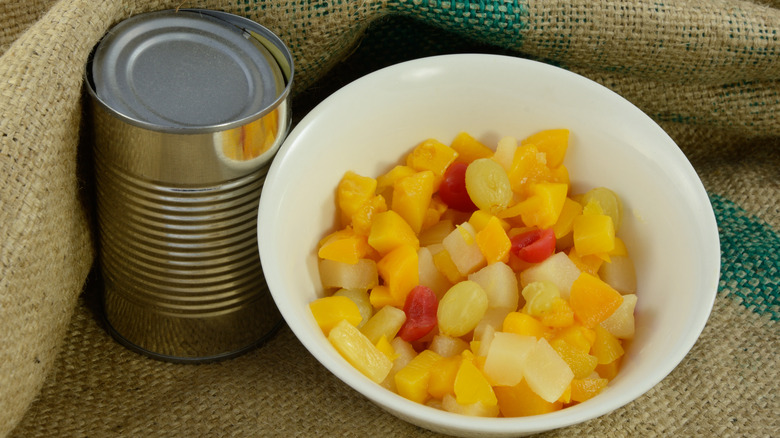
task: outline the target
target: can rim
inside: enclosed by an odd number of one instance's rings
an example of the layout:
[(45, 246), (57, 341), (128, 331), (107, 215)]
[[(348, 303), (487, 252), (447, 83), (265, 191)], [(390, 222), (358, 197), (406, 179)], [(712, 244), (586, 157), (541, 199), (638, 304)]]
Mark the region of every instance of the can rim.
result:
[(226, 122), (199, 126), (176, 126), (164, 125), (134, 117), (119, 111), (109, 104), (97, 94), (92, 76), (92, 68), (95, 52), (100, 42), (94, 46), (88, 58), (84, 72), (84, 80), (90, 97), (105, 110), (121, 121), (130, 125), (157, 132), (175, 134), (201, 134), (218, 132), (231, 129), (245, 125), (263, 117), (280, 107), (284, 101), (288, 99), (293, 85), (295, 68), (291, 52), (284, 42), (274, 33), (267, 28), (248, 18), (225, 12), (205, 9), (187, 8), (183, 9), (171, 9), (148, 12), (136, 15), (134, 17), (150, 15), (174, 11), (178, 13), (189, 13), (205, 15), (235, 27), (249, 38), (253, 39), (269, 51), (281, 71), (285, 86), (274, 101), (260, 111), (250, 115)]

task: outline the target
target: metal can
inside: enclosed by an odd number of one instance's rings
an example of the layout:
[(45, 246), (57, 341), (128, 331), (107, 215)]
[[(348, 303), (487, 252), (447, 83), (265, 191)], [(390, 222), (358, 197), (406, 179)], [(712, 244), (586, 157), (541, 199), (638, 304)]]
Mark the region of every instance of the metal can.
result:
[(96, 46), (85, 71), (92, 112), (100, 271), (104, 286), (103, 307), (109, 332), (125, 346), (158, 359), (177, 362), (202, 362), (234, 357), (262, 343), (283, 321), (268, 291), (261, 269), (256, 235), (257, 209), (265, 175), (272, 159), (290, 129), (290, 94), (293, 77), (293, 60), (285, 44), (268, 29), (248, 19), (223, 12), (195, 9), (156, 11), (134, 16), (115, 25)]

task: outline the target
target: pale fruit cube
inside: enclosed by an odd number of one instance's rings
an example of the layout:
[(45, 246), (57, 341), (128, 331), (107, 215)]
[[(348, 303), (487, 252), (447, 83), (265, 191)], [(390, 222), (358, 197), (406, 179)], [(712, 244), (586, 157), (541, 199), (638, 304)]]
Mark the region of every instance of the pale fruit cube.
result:
[(472, 225), (468, 222), (464, 222), (456, 227), (448, 236), (443, 239), (442, 244), (444, 248), (449, 254), (460, 274), (464, 276), (476, 271), (487, 264), (485, 257), (477, 244), (476, 233)]
[(516, 138), (512, 137), (503, 137), (498, 141), (495, 153), (492, 158), (495, 161), (503, 167), (507, 172), (511, 169), (515, 153), (517, 149), (518, 145)]
[(370, 259), (361, 259), (355, 264), (344, 263), (331, 260), (319, 259), (319, 270), (322, 287), (327, 288), (364, 289), (368, 290), (378, 285), (378, 274), (376, 262)]
[(393, 339), (396, 335), (406, 320), (406, 315), (404, 311), (398, 308), (391, 306), (384, 306), (379, 310), (362, 326), (361, 331), (372, 343), (376, 344), (383, 335), (388, 339)]
[(574, 375), (568, 365), (550, 345), (545, 338), (540, 338), (528, 354), (523, 364), (523, 375), (529, 387), (544, 400), (551, 403), (559, 399), (573, 379)]
[(637, 282), (635, 268), (633, 262), (628, 256), (615, 255), (610, 257), (610, 261), (602, 263), (599, 269), (598, 274), (601, 279), (622, 294), (634, 294), (637, 290)]
[(357, 325), (358, 328), (362, 328), (373, 315), (373, 307), (370, 302), (368, 291), (364, 289), (340, 289), (333, 294), (335, 296), (343, 296), (348, 298), (356, 304), (363, 319)]
[(396, 336), (390, 343), (390, 344), (394, 351), (396, 357), (393, 361), (393, 365), (388, 375), (382, 383), (382, 386), (396, 393), (395, 375), (417, 356), (417, 353), (411, 344)]
[(540, 281), (550, 281), (558, 287), (561, 297), (568, 300), (572, 284), (580, 274), (580, 270), (564, 252), (558, 252), (542, 262), (523, 271), (520, 275), (521, 286), (524, 287), (533, 282)]
[(328, 339), (338, 352), (353, 366), (359, 371), (376, 383), (380, 383), (386, 378), (393, 366), (393, 362), (386, 356), (354, 326), (350, 324), (345, 320), (343, 320), (333, 328), (328, 335)]
[(517, 385), (523, 379), (523, 368), (526, 357), (537, 344), (537, 339), (532, 336), (523, 336), (512, 333), (497, 332), (494, 335), (488, 351), (483, 369), (486, 376), (492, 385), (509, 386)]
[(421, 247), (418, 251), (419, 284), (430, 288), (439, 299), (443, 296), (452, 284), (441, 272), (434, 263), (433, 254), (430, 248), (426, 247)]
[(438, 303), (437, 316), (440, 333), (455, 337), (460, 337), (473, 330), (479, 322), (483, 318), (488, 307), (488, 298), (484, 290), (476, 282), (465, 280), (451, 287)]
[(451, 219), (443, 219), (423, 231), (418, 235), (420, 246), (427, 246), (435, 244), (440, 244), (446, 236), (450, 234), (455, 228), (455, 227)]
[(635, 326), (634, 312), (638, 297), (634, 294), (623, 295), (623, 301), (616, 311), (599, 325), (605, 329), (614, 336), (621, 339), (630, 339), (634, 338)]
[(441, 404), (441, 408), (446, 411), (464, 415), (482, 417), (497, 417), (500, 411), (498, 404), (494, 405), (490, 405), (477, 401), (476, 403), (468, 404), (460, 404), (452, 394), (446, 394), (443, 398)]
[(491, 264), (468, 276), (468, 279), (477, 283), (481, 286), (488, 296), (488, 304), (489, 308), (499, 308), (511, 311), (517, 310), (519, 298), (518, 284), (515, 272), (506, 264), (502, 262), (497, 262)]
[(497, 333), (497, 329), (492, 326), (487, 326), (481, 331), (479, 336), (474, 335), (473, 340), (478, 347), (473, 353), (477, 356), (486, 357), (491, 346), (494, 335)]
[(433, 338), (428, 348), (443, 357), (452, 357), (460, 354), (465, 350), (469, 348), (469, 344), (461, 338), (453, 337), (440, 334), (436, 334)]
[(484, 332), (487, 330), (492, 329), (492, 331), (502, 331), (503, 323), (506, 317), (510, 312), (509, 310), (500, 308), (488, 308), (483, 317), (473, 331), (473, 337), (476, 339), (482, 339), (485, 337)]

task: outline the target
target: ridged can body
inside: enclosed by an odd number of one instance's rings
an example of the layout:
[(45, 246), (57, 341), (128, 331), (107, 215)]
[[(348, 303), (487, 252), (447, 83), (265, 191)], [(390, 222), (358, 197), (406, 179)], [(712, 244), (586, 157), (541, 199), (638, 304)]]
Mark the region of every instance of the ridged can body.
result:
[[(94, 66), (87, 73), (92, 110), (100, 266), (104, 287), (104, 312), (111, 333), (124, 345), (153, 357), (176, 362), (203, 362), (236, 356), (264, 341), (282, 321), (265, 283), (259, 257), (257, 238), (257, 209), (265, 175), (274, 154), (290, 127), (288, 94), (291, 81), (291, 59), (288, 53), (281, 78), (276, 78), (277, 93), (267, 106), (235, 118), (235, 108), (229, 108), (205, 123), (201, 120), (212, 116), (207, 110), (172, 109), (181, 112), (170, 117), (176, 122), (166, 126), (166, 112), (159, 121), (118, 108), (106, 95), (118, 91), (103, 87), (94, 78)], [(150, 52), (146, 36), (142, 44), (132, 44), (138, 58)], [(183, 16), (197, 30), (202, 11), (194, 16)], [(225, 13), (210, 17), (208, 25), (221, 24), (211, 18), (225, 18)], [(165, 19), (181, 20), (182, 16), (166, 12)], [(127, 75), (137, 82), (139, 73), (132, 70)], [(231, 17), (231, 23), (251, 24)], [(191, 124), (179, 123), (188, 117), (194, 120)], [(140, 20), (142, 31), (151, 24)], [(280, 51), (285, 47), (274, 40)], [(160, 44), (158, 36), (152, 44)]]

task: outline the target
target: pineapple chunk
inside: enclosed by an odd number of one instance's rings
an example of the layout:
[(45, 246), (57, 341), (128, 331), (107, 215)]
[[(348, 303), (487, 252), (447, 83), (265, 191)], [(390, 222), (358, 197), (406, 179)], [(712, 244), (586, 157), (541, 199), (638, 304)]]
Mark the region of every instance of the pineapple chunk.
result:
[(481, 286), (486, 293), (488, 298), (488, 307), (504, 309), (511, 311), (516, 310), (518, 306), (519, 296), (517, 277), (513, 270), (505, 263), (500, 262), (491, 264), (468, 276), (468, 279), (475, 282)]
[(462, 339), (457, 337), (453, 337), (441, 334), (438, 334), (433, 337), (429, 349), (444, 357), (450, 357), (460, 355), (465, 350), (469, 348), (468, 343)]
[(387, 376), (393, 366), (393, 362), (389, 359), (355, 327), (344, 319), (331, 329), (327, 339), (345, 359), (360, 372), (376, 383), (381, 383)]
[(379, 310), (362, 326), (361, 331), (372, 343), (376, 344), (383, 335), (388, 339), (393, 339), (400, 329), (406, 319), (406, 315), (403, 310), (392, 306), (384, 306)]

